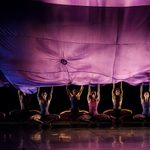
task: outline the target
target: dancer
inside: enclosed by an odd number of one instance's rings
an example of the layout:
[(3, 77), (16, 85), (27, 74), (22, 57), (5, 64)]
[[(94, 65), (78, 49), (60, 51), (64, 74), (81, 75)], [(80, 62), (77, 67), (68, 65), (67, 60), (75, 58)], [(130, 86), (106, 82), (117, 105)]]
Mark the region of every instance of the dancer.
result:
[(71, 114), (72, 118), (76, 118), (79, 112), (79, 103), (80, 97), (83, 91), (84, 87), (82, 85), (81, 87), (79, 91), (78, 91), (75, 89), (71, 90), (73, 91), (71, 93), (70, 90), (69, 91), (68, 86), (66, 86), (66, 90), (70, 100), (71, 106)]
[(150, 116), (150, 83), (148, 84), (149, 88), (145, 91), (143, 93), (143, 82), (140, 87), (140, 95), (142, 110), (143, 110), (142, 114), (136, 114), (133, 118), (133, 119), (140, 120), (144, 120), (149, 118)]
[(122, 108), (123, 94), (122, 81), (120, 84), (120, 88), (116, 88), (116, 85), (114, 84), (113, 83), (112, 96), (113, 109), (108, 110), (104, 111), (104, 114), (110, 115), (112, 118), (113, 119), (117, 120), (121, 120), (125, 118), (126, 117), (127, 117), (131, 116), (132, 112), (131, 110), (127, 109), (122, 109), (121, 106)]
[(20, 121), (29, 120), (32, 115), (38, 114), (41, 113), (37, 110), (32, 110), (30, 109), (30, 105), (32, 100), (32, 96), (31, 94), (27, 94), (19, 90), (18, 91), (18, 95), (20, 106), (20, 110), (13, 110), (9, 112), (9, 119), (14, 121), (18, 120), (16, 121)]
[(88, 101), (89, 109), (89, 113), (93, 116), (97, 115), (98, 113), (98, 111), (97, 110), (100, 99), (100, 85), (98, 85), (97, 90), (97, 92), (93, 90), (91, 92), (91, 87), (89, 84), (88, 88), (87, 101)]
[(20, 105), (22, 111), (26, 110), (27, 112), (30, 108), (31, 98), (31, 96), (27, 94), (22, 92), (23, 91), (18, 90), (18, 94)]
[(45, 123), (49, 123), (51, 122), (59, 119), (59, 115), (55, 114), (50, 114), (49, 112), (49, 108), (52, 98), (53, 91), (53, 87), (52, 86), (50, 92), (46, 92), (45, 88), (43, 91), (42, 88), (38, 88), (37, 98), (39, 103), (40, 109), (40, 115), (31, 116), (33, 117), (31, 119), (38, 122), (42, 124)]
[(19, 90), (18, 89), (18, 94), (21, 110), (23, 112), (27, 112), (29, 115), (30, 116), (37, 114), (41, 113), (37, 110), (32, 110), (30, 106), (31, 106), (32, 96), (31, 94), (27, 94)]
[(89, 112), (92, 118), (94, 119), (107, 120), (111, 118), (107, 115), (105, 114), (99, 114), (98, 111), (98, 105), (100, 101), (100, 85), (97, 86), (97, 91), (95, 90), (91, 90), (91, 86), (89, 84), (88, 89), (87, 100), (89, 108)]
[(49, 115), (49, 109), (50, 103), (52, 99), (53, 89), (53, 87), (52, 87), (50, 92), (48, 93), (45, 91), (41, 92), (40, 89), (41, 88), (38, 88), (38, 92), (37, 97), (39, 104), (42, 117), (46, 116), (44, 115)]
[(83, 118), (83, 120), (87, 118), (86, 114), (88, 114), (88, 112), (84, 110), (79, 110), (79, 101), (84, 88), (83, 85), (81, 87), (79, 91), (77, 89), (73, 89), (71, 92), (69, 88), (68, 89), (68, 84), (66, 87), (67, 95), (69, 96), (70, 102), (71, 107), (70, 110), (64, 111), (61, 113), (60, 112), (60, 117), (64, 120), (71, 120), (69, 119), (73, 120), (80, 119), (82, 120)]
[(140, 93), (141, 103), (143, 111), (142, 114), (146, 117), (150, 117), (150, 83), (149, 86), (149, 91), (145, 91), (143, 94), (143, 84), (142, 84), (140, 89)]
[(113, 108), (116, 112), (117, 111), (119, 110), (120, 112), (122, 104), (123, 96), (122, 82), (121, 81), (120, 88), (116, 88), (115, 85), (116, 84), (113, 84), (112, 95)]

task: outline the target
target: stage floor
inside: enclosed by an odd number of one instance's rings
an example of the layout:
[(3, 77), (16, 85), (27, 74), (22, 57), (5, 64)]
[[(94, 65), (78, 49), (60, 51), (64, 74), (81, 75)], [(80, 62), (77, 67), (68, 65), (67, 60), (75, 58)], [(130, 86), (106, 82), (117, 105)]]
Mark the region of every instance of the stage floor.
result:
[(110, 149), (119, 150), (139, 150), (137, 149), (148, 150), (150, 147), (150, 128), (136, 127), (138, 128), (104, 128), (106, 129), (98, 128), (71, 128), (47, 129), (43, 129), (39, 127), (35, 128), (27, 126), (21, 127), (13, 127), (9, 126), (9, 128), (7, 127), (3, 127), (3, 129), (0, 129), (0, 149), (3, 150), (112, 150)]

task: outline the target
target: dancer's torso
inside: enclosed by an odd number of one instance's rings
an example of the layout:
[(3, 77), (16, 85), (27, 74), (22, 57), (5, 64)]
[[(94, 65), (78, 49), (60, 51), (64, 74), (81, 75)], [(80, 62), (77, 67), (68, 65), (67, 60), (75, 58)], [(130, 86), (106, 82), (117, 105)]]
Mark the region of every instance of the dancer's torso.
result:
[(113, 96), (113, 109), (121, 109), (121, 105), (122, 97), (120, 96)]
[(89, 107), (96, 108), (97, 106), (97, 99), (90, 99), (89, 103)]
[(150, 99), (147, 100), (143, 99), (142, 106), (143, 110), (143, 114), (150, 116)]
[(79, 104), (78, 99), (76, 96), (71, 96), (70, 99), (71, 105), (71, 109), (73, 109), (77, 110), (78, 108), (78, 102)]

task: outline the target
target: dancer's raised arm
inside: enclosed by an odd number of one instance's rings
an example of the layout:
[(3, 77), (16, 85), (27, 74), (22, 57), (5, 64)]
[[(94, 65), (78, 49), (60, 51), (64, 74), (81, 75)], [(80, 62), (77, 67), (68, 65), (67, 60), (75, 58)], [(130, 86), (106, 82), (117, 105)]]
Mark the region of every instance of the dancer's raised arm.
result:
[(91, 93), (91, 87), (92, 86), (88, 85), (88, 89), (87, 100), (89, 103), (90, 99), (89, 97)]
[(66, 85), (66, 90), (67, 94), (69, 97), (73, 96), (71, 92), (68, 87), (68, 85)]
[(84, 87), (83, 84), (80, 88), (79, 92), (78, 93), (78, 94), (80, 97), (83, 91)]
[(143, 101), (143, 82), (140, 87), (140, 94), (141, 104)]
[(98, 84), (97, 89), (97, 100), (100, 101), (100, 84)]

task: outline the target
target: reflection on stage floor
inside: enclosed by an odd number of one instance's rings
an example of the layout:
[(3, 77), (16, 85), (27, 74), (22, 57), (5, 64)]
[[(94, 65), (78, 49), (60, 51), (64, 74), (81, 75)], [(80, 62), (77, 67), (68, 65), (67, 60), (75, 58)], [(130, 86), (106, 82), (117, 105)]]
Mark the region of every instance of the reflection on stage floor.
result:
[(105, 129), (99, 128), (72, 128), (66, 129), (68, 128), (54, 129), (44, 129), (46, 130), (39, 128), (20, 127), (22, 128), (12, 127), (14, 128), (8, 127), (10, 128), (3, 128), (0, 132), (0, 149), (3, 150), (60, 150), (58, 149), (65, 150), (108, 150), (113, 149), (118, 150), (122, 149), (131, 150), (140, 149), (144, 150), (148, 150), (150, 146), (150, 132), (149, 128), (141, 128), (143, 127), (135, 128), (115, 128), (117, 129), (109, 128)]

